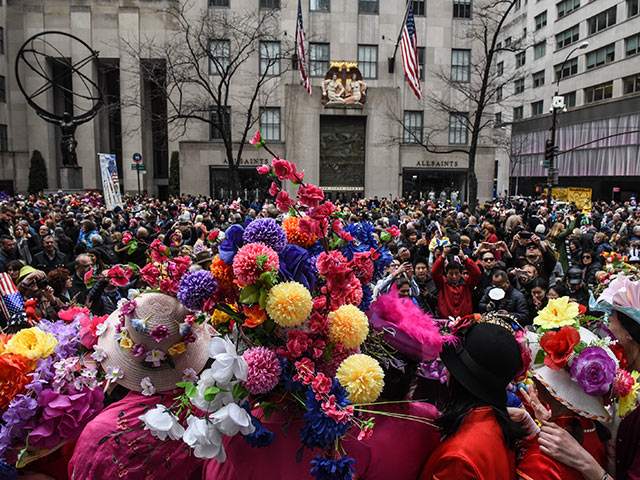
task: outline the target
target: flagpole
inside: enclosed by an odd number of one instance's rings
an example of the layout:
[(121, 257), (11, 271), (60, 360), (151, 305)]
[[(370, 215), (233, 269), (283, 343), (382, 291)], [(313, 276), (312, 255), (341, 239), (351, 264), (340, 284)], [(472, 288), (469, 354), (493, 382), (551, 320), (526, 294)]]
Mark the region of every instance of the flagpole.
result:
[(405, 27), (406, 22), (410, 6), (412, 5), (411, 0), (409, 0), (406, 7), (400, 31), (395, 45), (394, 52), (392, 57), (388, 58), (389, 66), (388, 64), (389, 73), (394, 73), (395, 62), (397, 51), (400, 44), (402, 38), (402, 34)]
[(298, 25), (299, 27), (298, 15), (301, 11), (301, 0), (298, 0), (298, 9), (296, 13), (296, 26), (295, 35), (294, 40), (295, 38), (295, 44), (294, 51), (292, 59), (293, 68), (294, 70), (298, 70), (299, 69), (298, 64), (298, 57), (297, 53), (298, 47)]

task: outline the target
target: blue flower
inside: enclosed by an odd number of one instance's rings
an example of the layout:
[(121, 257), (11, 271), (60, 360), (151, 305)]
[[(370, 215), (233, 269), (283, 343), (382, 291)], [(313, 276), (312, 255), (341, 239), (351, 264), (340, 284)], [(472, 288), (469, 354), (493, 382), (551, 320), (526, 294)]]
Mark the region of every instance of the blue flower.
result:
[[(301, 440), (304, 445), (310, 448), (316, 447), (325, 448), (334, 442), (336, 438), (344, 436), (347, 432), (350, 426), (350, 422), (337, 422), (325, 414), (322, 409), (321, 402), (317, 400), (314, 392), (309, 388), (306, 393), (306, 397), (305, 404), (307, 411), (304, 415), (306, 422), (300, 431)], [(336, 404), (343, 408), (349, 404), (346, 390), (339, 384), (338, 380), (334, 379), (332, 385), (329, 395), (334, 395), (336, 400)]]
[(384, 273), (385, 268), (393, 262), (393, 258), (389, 250), (385, 247), (381, 247), (378, 251), (380, 256), (374, 263), (374, 279), (381, 277)]
[(288, 391), (293, 393), (301, 391), (303, 389), (303, 385), (299, 382), (292, 380), (296, 373), (295, 368), (291, 369), (292, 370), (287, 369), (288, 360), (285, 358), (280, 359), (281, 367), (281, 378), (284, 384), (284, 388)]
[(373, 299), (373, 295), (371, 290), (369, 286), (362, 284), (362, 290), (363, 294), (361, 303), (358, 307), (361, 311), (366, 312), (369, 310), (371, 303)]
[(243, 239), (245, 243), (251, 243), (258, 242), (268, 246), (278, 253), (282, 252), (287, 244), (287, 239), (285, 230), (273, 219), (269, 218), (253, 220), (246, 228), (243, 235)]
[(280, 264), (279, 273), (288, 281), (295, 281), (303, 285), (308, 289), (313, 291), (315, 287), (316, 272), (309, 263), (309, 253), (303, 248), (296, 245), (290, 244), (285, 246), (283, 250), (279, 255), (279, 260)]
[(130, 321), (131, 325), (133, 326), (136, 331), (143, 333), (146, 331), (146, 323), (144, 320), (136, 318), (132, 318)]
[(353, 258), (355, 253), (363, 253), (368, 251), (371, 249), (366, 245), (357, 241), (353, 242), (349, 242), (344, 246), (340, 248), (341, 252), (350, 262)]
[(250, 406), (248, 402), (244, 402), (243, 408), (250, 414), (251, 421), (255, 428), (255, 431), (251, 434), (247, 435), (243, 435), (244, 440), (250, 445), (255, 448), (268, 447), (272, 442), (275, 436), (275, 434), (264, 427), (264, 426), (260, 420), (251, 414)]
[(368, 221), (363, 221), (361, 222), (347, 224), (344, 229), (347, 232), (351, 234), (353, 238), (359, 241), (360, 243), (365, 244), (367, 251), (371, 248), (377, 248), (378, 245), (374, 235), (377, 231), (372, 223)]
[(318, 255), (323, 252), (324, 252), (324, 248), (319, 240), (311, 246), (308, 250), (310, 255), (313, 256)]
[(311, 474), (318, 480), (351, 480), (356, 472), (352, 465), (355, 463), (355, 459), (344, 456), (337, 460), (333, 460), (318, 456), (314, 456), (314, 460), (310, 462), (312, 467)]
[(238, 250), (243, 244), (243, 238), (244, 228), (240, 225), (235, 224), (228, 228), (225, 232), (225, 238), (218, 248), (219, 255), (221, 260), (228, 265), (233, 265), (233, 260)]
[(0, 478), (7, 480), (18, 480), (17, 469), (12, 466), (0, 461)]

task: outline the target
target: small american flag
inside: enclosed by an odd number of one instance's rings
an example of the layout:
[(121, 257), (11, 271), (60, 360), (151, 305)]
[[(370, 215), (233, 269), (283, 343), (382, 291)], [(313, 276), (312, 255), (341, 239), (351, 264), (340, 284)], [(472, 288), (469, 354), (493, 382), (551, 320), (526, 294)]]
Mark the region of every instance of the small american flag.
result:
[(0, 273), (0, 307), (8, 320), (13, 314), (14, 314), (24, 311), (24, 304), (21, 296), (8, 273)]
[(302, 15), (301, 4), (300, 0), (298, 0), (298, 7), (297, 28), (296, 51), (298, 59), (298, 63), (300, 78), (300, 82), (311, 96), (312, 93), (309, 75), (308, 76), (305, 45), (305, 38)]
[(408, 82), (418, 99), (421, 99), (421, 89), (418, 58), (417, 47), (417, 37), (413, 12), (412, 3), (410, 3), (409, 9), (401, 40), (401, 46), (404, 69)]

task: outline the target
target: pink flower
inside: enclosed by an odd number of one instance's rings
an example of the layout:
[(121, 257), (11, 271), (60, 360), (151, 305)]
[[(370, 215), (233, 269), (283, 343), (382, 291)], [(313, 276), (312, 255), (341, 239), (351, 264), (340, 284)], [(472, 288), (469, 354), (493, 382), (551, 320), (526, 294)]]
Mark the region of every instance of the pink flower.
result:
[(218, 238), (219, 234), (219, 230), (218, 229), (214, 229), (216, 230), (213, 230), (208, 234), (207, 239), (208, 240), (212, 242), (216, 240)]
[(359, 433), (357, 439), (360, 441), (366, 440), (370, 438), (373, 434), (373, 429), (368, 425), (364, 425), (360, 432)]
[(90, 350), (93, 346), (97, 344), (97, 327), (107, 321), (108, 315), (100, 316), (96, 316), (81, 315), (78, 318), (81, 327), (78, 335), (83, 346)]
[(341, 219), (334, 219), (332, 223), (332, 230), (336, 233), (338, 234), (343, 231)]
[(400, 230), (397, 228), (398, 227), (394, 225), (389, 228), (386, 228), (385, 230), (386, 232), (391, 234), (393, 238), (394, 237), (399, 237), (401, 234)]
[(315, 235), (319, 237), (324, 237), (326, 232), (326, 227), (323, 222), (319, 222), (308, 217), (302, 217), (299, 222), (298, 227), (301, 233), (304, 233), (310, 235)]
[(108, 272), (108, 276), (114, 285), (119, 287), (123, 287), (129, 283), (130, 278), (132, 274), (132, 269), (128, 266), (125, 270), (119, 265), (114, 265)]
[(258, 173), (262, 175), (267, 174), (270, 172), (271, 168), (270, 166), (265, 164), (266, 165), (264, 165), (257, 167), (257, 169)]
[(339, 233), (340, 238), (348, 242), (350, 242), (354, 241), (354, 239), (349, 232), (341, 231)]
[(77, 315), (82, 315), (86, 316), (90, 314), (90, 310), (86, 307), (72, 306), (65, 310), (61, 310), (58, 314), (59, 318), (67, 322), (72, 322)]
[(136, 357), (140, 357), (145, 356), (147, 352), (147, 347), (143, 344), (134, 344), (131, 351), (131, 354)]
[(141, 278), (145, 282), (150, 286), (154, 286), (158, 283), (159, 271), (158, 267), (151, 263), (146, 264), (140, 271)]
[(312, 390), (316, 393), (316, 398), (318, 398), (318, 395), (324, 395), (329, 393), (332, 387), (332, 382), (331, 378), (327, 377), (323, 373), (319, 372), (316, 376), (311, 383)]
[(308, 333), (300, 330), (293, 330), (287, 333), (287, 342), (286, 346), (289, 353), (292, 358), (296, 358), (302, 356), (313, 343), (312, 339), (308, 335)]
[(150, 334), (153, 339), (158, 343), (168, 338), (170, 334), (168, 328), (164, 325), (158, 325)]
[(292, 200), (287, 192), (283, 190), (279, 192), (276, 198), (276, 205), (279, 211), (284, 213), (288, 212), (290, 207), (293, 206), (295, 202)]
[[(322, 315), (318, 313), (313, 313), (308, 321), (308, 326), (311, 332), (317, 334), (326, 334), (328, 330), (328, 322), (326, 316)], [(326, 297), (316, 297), (324, 299)], [(326, 303), (326, 298), (324, 302)], [(315, 298), (314, 301), (315, 304)]]
[(167, 248), (160, 240), (156, 239), (150, 245), (151, 254), (151, 258), (153, 262), (161, 263), (166, 260), (167, 254)]
[(192, 262), (190, 257), (186, 256), (178, 256), (173, 259), (173, 263), (174, 262), (179, 276), (180, 276), (187, 272)]
[(271, 271), (278, 271), (279, 267), (279, 258), (276, 252), (268, 246), (258, 243), (249, 243), (240, 248), (236, 254), (233, 261), (233, 271), (238, 281), (246, 285), (255, 283), (260, 275), (264, 272)]
[(259, 130), (255, 133), (254, 137), (248, 142), (256, 148), (261, 148), (264, 144), (264, 143), (262, 139), (260, 131)]
[(91, 282), (93, 275), (93, 270), (90, 270), (86, 272), (83, 279), (85, 284), (89, 284)]
[(353, 406), (347, 406), (344, 410), (339, 407), (335, 400), (335, 396), (331, 395), (326, 402), (321, 403), (322, 408), (324, 413), (331, 418), (338, 422), (346, 423), (353, 414)]
[(271, 196), (275, 196), (278, 194), (279, 190), (279, 188), (276, 182), (272, 182), (271, 187), (270, 187), (268, 192)]
[(169, 278), (165, 278), (160, 281), (159, 287), (162, 292), (169, 295), (176, 295), (179, 287), (179, 282), (176, 282)]
[(312, 208), (316, 208), (323, 199), (324, 201), (324, 194), (322, 190), (318, 187), (314, 185), (310, 184), (301, 184), (298, 189), (298, 199), (300, 204), (307, 207)]
[(129, 243), (133, 240), (133, 236), (129, 232), (125, 232), (122, 237), (122, 241), (125, 245)]
[(280, 181), (287, 180), (291, 180), (296, 181), (296, 177), (297, 171), (295, 165), (285, 160), (277, 157), (273, 159), (272, 164), (276, 176)]

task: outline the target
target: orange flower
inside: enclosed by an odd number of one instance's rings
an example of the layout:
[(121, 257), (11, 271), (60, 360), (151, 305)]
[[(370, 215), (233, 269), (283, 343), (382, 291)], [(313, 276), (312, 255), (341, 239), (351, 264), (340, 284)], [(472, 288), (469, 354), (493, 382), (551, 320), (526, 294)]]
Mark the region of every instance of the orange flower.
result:
[(33, 363), (27, 358), (18, 354), (5, 354), (0, 356), (0, 410), (5, 409), (13, 398), (24, 390), (24, 387), (31, 381), (28, 375), (32, 371)]
[(0, 354), (2, 354), (5, 350), (5, 346), (12, 336), (13, 335), (9, 335), (0, 333)]
[(287, 243), (298, 245), (304, 248), (307, 248), (313, 245), (317, 240), (317, 236), (304, 233), (299, 230), (300, 217), (289, 216), (283, 221), (282, 226), (287, 235)]
[(228, 289), (235, 288), (233, 281), (234, 280), (233, 267), (224, 263), (220, 258), (218, 254), (213, 259), (211, 263), (210, 270), (213, 275), (221, 288)]
[(258, 304), (257, 304), (252, 307), (243, 306), (242, 313), (247, 317), (244, 323), (244, 327), (253, 328), (265, 322), (266, 318), (266, 314), (264, 310), (262, 310)]

